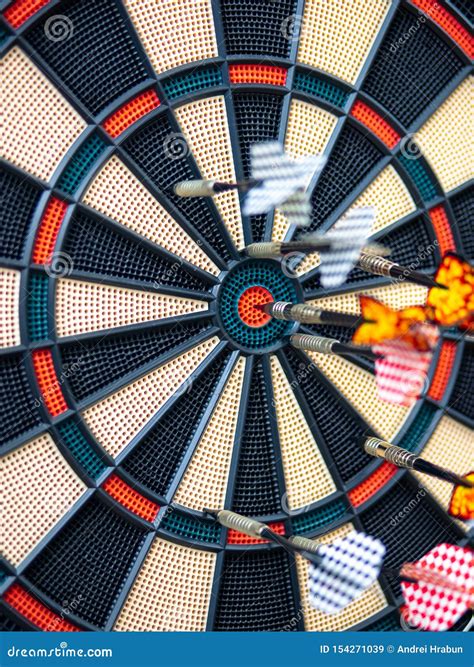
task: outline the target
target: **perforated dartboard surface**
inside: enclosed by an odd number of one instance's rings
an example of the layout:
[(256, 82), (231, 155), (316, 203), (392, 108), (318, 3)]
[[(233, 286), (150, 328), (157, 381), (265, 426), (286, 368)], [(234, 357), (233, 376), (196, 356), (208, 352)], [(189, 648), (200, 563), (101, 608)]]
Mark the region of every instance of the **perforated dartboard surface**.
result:
[[(291, 325), (252, 318), (249, 303), (263, 294), (355, 313), (361, 291), (397, 308), (423, 302), (427, 290), (404, 282), (396, 285), (354, 269), (342, 289), (323, 291), (314, 257), (294, 271), (276, 261), (248, 261), (242, 251), (251, 242), (289, 239), (293, 232), (281, 211), (248, 219), (243, 214), (235, 191), (209, 199), (179, 199), (171, 189), (177, 181), (201, 177), (232, 181), (249, 176), (249, 146), (259, 141), (280, 139), (291, 156), (325, 153), (328, 161), (317, 182), (310, 183), (313, 207), (311, 230), (325, 231), (352, 206), (371, 205), (378, 211), (372, 239), (391, 247), (393, 259), (430, 273), (448, 249), (474, 260), (470, 98), (472, 93), (469, 3), (451, 0), (165, 0), (16, 0), (0, 3), (1, 97), (6, 119), (0, 147), (0, 280), (1, 302), (0, 369), (0, 442), (3, 456), (4, 534), (0, 582), (2, 629), (77, 630), (399, 630), (401, 595), (398, 582), (384, 576), (338, 616), (325, 615), (307, 607), (306, 566), (277, 548), (216, 526), (202, 510), (223, 507), (267, 521), (279, 532), (330, 541), (356, 527), (385, 541), (389, 568), (417, 559), (439, 542), (467, 543), (466, 527), (447, 516), (450, 485), (394, 469), (363, 454), (358, 443), (363, 434), (375, 434), (464, 474), (472, 465), (472, 376), (474, 348), (453, 329), (442, 336), (421, 398), (411, 410), (379, 401), (370, 362), (301, 353), (287, 346)], [(349, 331), (314, 326), (311, 331), (348, 340)]]

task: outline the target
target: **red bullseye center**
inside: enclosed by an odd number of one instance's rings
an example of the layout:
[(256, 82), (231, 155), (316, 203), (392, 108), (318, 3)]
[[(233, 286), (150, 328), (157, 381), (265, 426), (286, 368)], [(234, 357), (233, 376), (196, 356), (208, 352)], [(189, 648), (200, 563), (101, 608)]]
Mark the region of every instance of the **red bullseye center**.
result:
[(255, 307), (257, 305), (261, 305), (270, 302), (274, 300), (271, 293), (265, 288), (261, 286), (253, 286), (246, 289), (239, 298), (238, 305), (238, 314), (243, 323), (252, 328), (258, 328), (264, 326), (271, 320), (271, 316)]

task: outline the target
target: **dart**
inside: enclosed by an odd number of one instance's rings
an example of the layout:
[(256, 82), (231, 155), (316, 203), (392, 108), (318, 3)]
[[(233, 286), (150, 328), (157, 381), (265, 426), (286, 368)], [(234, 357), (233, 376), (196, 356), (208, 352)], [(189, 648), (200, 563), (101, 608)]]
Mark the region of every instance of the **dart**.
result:
[(387, 461), (398, 467), (417, 471), (424, 474), (470, 489), (474, 488), (474, 480), (462, 477), (451, 471), (445, 469), (395, 445), (375, 437), (369, 437), (363, 443), (363, 449), (370, 455), (378, 458), (382, 458)]
[(388, 260), (383, 257), (372, 254), (372, 255), (362, 251), (357, 262), (358, 267), (367, 272), (376, 275), (391, 278), (400, 281), (406, 281), (430, 288), (435, 287), (444, 290), (448, 288), (439, 283), (430, 276), (400, 265)]
[(308, 241), (270, 242), (263, 242), (250, 244), (245, 249), (246, 254), (250, 257), (255, 258), (276, 258), (291, 253), (309, 254), (318, 251), (322, 249), (329, 250), (331, 246), (330, 242), (322, 238), (319, 240), (315, 240), (311, 243)]
[(458, 485), (454, 487), (450, 501), (448, 512), (452, 517), (465, 521), (472, 522), (474, 521), (474, 472), (470, 472), (463, 478), (471, 482), (471, 487), (467, 487), (463, 485)]
[(358, 354), (375, 360), (375, 374), (378, 393), (381, 400), (399, 405), (410, 406), (417, 400), (423, 387), (427, 369), (431, 363), (432, 353), (413, 350), (404, 343), (392, 342), (377, 345), (371, 348), (341, 343), (335, 339), (305, 334), (293, 334), (290, 338), (290, 342), (293, 347), (322, 354), (337, 354), (342, 356)]
[(266, 313), (277, 320), (291, 321), (295, 321), (307, 324), (328, 324), (337, 325), (355, 328), (361, 324), (362, 320), (361, 316), (318, 309), (308, 304), (294, 304), (287, 302), (277, 301), (264, 304), (257, 304), (253, 307)]
[[(245, 252), (249, 257), (258, 258), (275, 258), (292, 253), (300, 253), (304, 255), (310, 254), (314, 252), (321, 252), (346, 248), (346, 242), (341, 243), (336, 241), (332, 241), (325, 236), (312, 236), (311, 239), (297, 241), (277, 242), (263, 242), (251, 244), (245, 248)], [(366, 253), (389, 253), (388, 249), (379, 245), (374, 244), (363, 247)]]
[(454, 253), (446, 253), (434, 277), (437, 284), (429, 290), (426, 303), (427, 317), (432, 321), (442, 326), (451, 326), (455, 325), (468, 328), (472, 327), (474, 318), (474, 267)]
[(464, 613), (470, 609), (474, 609), (474, 555), (473, 550), (445, 543), (438, 545), (419, 560), (413, 563), (404, 563), (398, 575), (407, 580), (401, 582), (402, 593), (405, 601), (404, 618), (413, 626), (429, 631), (448, 631)]
[(295, 553), (310, 561), (309, 578), (309, 601), (312, 606), (326, 613), (336, 613), (362, 594), (378, 578), (386, 549), (379, 540), (356, 531), (327, 545), (299, 536), (292, 536), (287, 539), (273, 532), (267, 525), (252, 519), (227, 510), (204, 510), (222, 525), (253, 537), (269, 539), (291, 553)]
[(211, 197), (230, 190), (237, 190), (247, 195), (244, 203), (243, 214), (248, 215), (264, 214), (280, 205), (291, 223), (297, 226), (306, 226), (310, 221), (311, 203), (305, 189), (313, 176), (321, 171), (326, 161), (326, 157), (318, 155), (305, 157), (294, 160), (285, 153), (281, 143), (272, 141), (267, 143), (253, 144), (250, 148), (250, 155), (252, 175), (249, 179), (231, 183), (200, 179), (177, 182), (172, 189), (178, 197)]
[(338, 340), (309, 334), (294, 334), (290, 336), (290, 342), (292, 346), (298, 349), (324, 354), (331, 354), (348, 355), (359, 354), (374, 359), (377, 357), (369, 347), (366, 348), (342, 343)]

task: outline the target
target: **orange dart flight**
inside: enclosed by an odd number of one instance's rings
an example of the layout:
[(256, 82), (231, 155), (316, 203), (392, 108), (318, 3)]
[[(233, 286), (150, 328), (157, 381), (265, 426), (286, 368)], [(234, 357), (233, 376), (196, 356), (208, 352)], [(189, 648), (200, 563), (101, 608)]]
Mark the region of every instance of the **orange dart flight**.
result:
[(359, 296), (363, 322), (356, 330), (352, 339), (353, 343), (361, 345), (372, 345), (395, 340), (406, 343), (413, 349), (420, 351), (430, 351), (435, 346), (438, 335), (436, 327), (426, 322), (426, 314), (424, 306), (412, 306), (399, 311), (395, 311), (379, 301), (367, 296)]
[[(453, 491), (448, 511), (450, 515), (456, 518), (467, 521), (474, 521), (474, 488), (469, 488), (460, 486), (456, 486)], [(474, 482), (474, 471), (465, 476), (467, 479)]]
[(434, 287), (429, 290), (427, 300), (427, 314), (429, 319), (443, 326), (451, 326), (456, 325), (471, 328), (474, 324), (474, 267), (454, 253), (446, 253), (434, 277), (439, 284), (444, 285), (447, 289)]

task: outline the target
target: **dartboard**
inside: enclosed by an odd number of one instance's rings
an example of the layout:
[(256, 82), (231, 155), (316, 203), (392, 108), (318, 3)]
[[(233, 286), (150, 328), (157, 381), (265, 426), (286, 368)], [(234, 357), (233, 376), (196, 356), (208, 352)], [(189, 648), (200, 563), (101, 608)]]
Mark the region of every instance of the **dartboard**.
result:
[(342, 288), (322, 289), (317, 258), (251, 259), (244, 251), (250, 243), (302, 238), (280, 210), (250, 218), (242, 214), (243, 195), (234, 190), (208, 198), (181, 198), (173, 190), (177, 182), (201, 178), (233, 183), (250, 177), (250, 146), (263, 141), (279, 140), (292, 158), (324, 153), (327, 165), (308, 186), (312, 204), (310, 231), (325, 232), (351, 207), (372, 206), (377, 212), (371, 240), (389, 248), (392, 260), (430, 274), (448, 250), (473, 259), (470, 70), (469, 1), (462, 0), (36, 0), (1, 2), (2, 100), (6, 121), (1, 143), (1, 265), (0, 410), (4, 506), (0, 594), (3, 629), (153, 631), (400, 630), (401, 593), (397, 577), (386, 574), (338, 615), (327, 615), (307, 605), (307, 563), (274, 545), (219, 526), (205, 510), (226, 508), (267, 522), (276, 532), (329, 542), (355, 529), (381, 539), (387, 548), (386, 565), (394, 571), (405, 561), (414, 561), (440, 542), (467, 544), (466, 527), (447, 514), (451, 485), (399, 469), (365, 454), (359, 442), (373, 434), (462, 474), (472, 468), (473, 403), (469, 380), (474, 370), (474, 348), (454, 329), (443, 332), (420, 399), (410, 409), (379, 400), (370, 358), (305, 353), (290, 346), (289, 335), (297, 330), (349, 341), (351, 329), (277, 321), (252, 306), (268, 298), (357, 314), (361, 292), (398, 309), (425, 301), (426, 288), (403, 281), (394, 283), (353, 268)]

